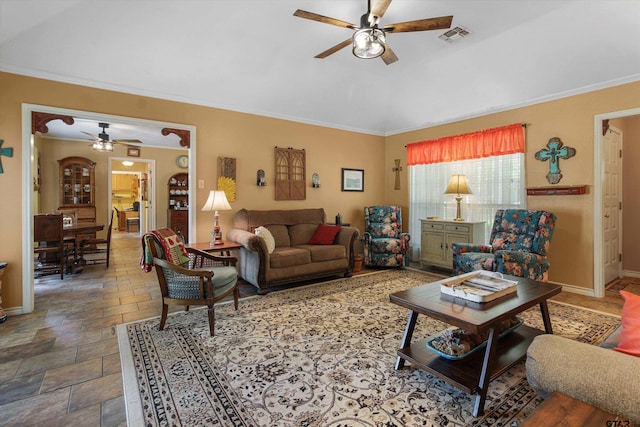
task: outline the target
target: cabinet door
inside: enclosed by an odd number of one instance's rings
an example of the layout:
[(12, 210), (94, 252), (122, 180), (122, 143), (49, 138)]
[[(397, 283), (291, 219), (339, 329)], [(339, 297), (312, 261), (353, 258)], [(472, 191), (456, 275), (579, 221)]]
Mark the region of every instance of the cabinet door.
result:
[(423, 231), (421, 237), (421, 259), (425, 261), (441, 263), (443, 259), (443, 251), (444, 243), (443, 239), (444, 235), (442, 232), (427, 231)]
[(169, 228), (170, 228), (177, 233), (181, 234), (186, 242), (188, 242), (189, 233), (188, 222), (188, 211), (184, 210), (173, 210), (169, 210), (170, 223)]
[(447, 233), (445, 237), (445, 252), (444, 257), (445, 261), (453, 267), (453, 261), (451, 245), (453, 243), (471, 243), (471, 236), (467, 234), (461, 234)]

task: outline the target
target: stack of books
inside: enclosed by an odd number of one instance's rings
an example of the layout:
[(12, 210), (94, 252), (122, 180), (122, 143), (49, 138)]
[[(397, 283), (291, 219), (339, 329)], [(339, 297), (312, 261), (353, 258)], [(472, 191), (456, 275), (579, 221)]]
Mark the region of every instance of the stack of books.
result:
[(501, 273), (481, 271), (473, 275), (462, 277), (454, 277), (441, 283), (441, 293), (476, 302), (487, 302), (509, 294), (517, 292), (517, 286), (518, 282), (514, 280), (505, 279)]

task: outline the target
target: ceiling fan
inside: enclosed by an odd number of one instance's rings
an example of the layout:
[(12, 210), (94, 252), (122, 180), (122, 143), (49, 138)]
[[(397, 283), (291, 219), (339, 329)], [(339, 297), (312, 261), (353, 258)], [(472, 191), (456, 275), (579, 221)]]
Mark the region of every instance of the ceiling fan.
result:
[(368, 11), (360, 17), (360, 27), (351, 23), (298, 9), (293, 15), (302, 18), (351, 29), (355, 31), (352, 37), (338, 44), (315, 56), (315, 58), (324, 58), (349, 45), (353, 45), (353, 54), (359, 58), (368, 59), (381, 56), (383, 61), (388, 65), (399, 60), (395, 54), (386, 42), (386, 33), (393, 33), (422, 31), (444, 29), (450, 28), (454, 16), (447, 16), (423, 19), (387, 25), (379, 29), (378, 24), (389, 6), (392, 0), (368, 0)]
[(81, 132), (91, 137), (93, 142), (92, 146), (95, 150), (102, 151), (113, 151), (113, 146), (116, 144), (142, 144), (143, 142), (137, 139), (119, 139), (111, 141), (109, 136), (106, 132), (106, 129), (110, 127), (108, 123), (98, 123), (99, 127), (102, 128), (102, 132), (97, 135), (97, 136), (93, 134), (88, 132), (82, 131)]

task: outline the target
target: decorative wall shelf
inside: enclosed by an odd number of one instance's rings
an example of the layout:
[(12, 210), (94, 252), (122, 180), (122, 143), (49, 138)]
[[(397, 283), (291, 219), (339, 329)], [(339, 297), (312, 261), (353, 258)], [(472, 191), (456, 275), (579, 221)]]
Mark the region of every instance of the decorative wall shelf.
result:
[(533, 187), (527, 188), (527, 195), (532, 196), (562, 195), (578, 195), (585, 194), (587, 189), (587, 185), (581, 185), (577, 186), (564, 186), (542, 187)]

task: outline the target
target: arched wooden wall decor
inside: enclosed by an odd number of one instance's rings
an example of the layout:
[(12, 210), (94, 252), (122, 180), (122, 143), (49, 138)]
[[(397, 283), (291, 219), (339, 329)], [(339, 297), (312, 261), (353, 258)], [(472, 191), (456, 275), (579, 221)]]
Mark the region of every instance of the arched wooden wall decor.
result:
[(35, 134), (36, 131), (40, 132), (44, 134), (48, 133), (47, 123), (53, 120), (61, 120), (68, 125), (74, 124), (74, 118), (70, 116), (57, 114), (47, 113), (38, 112), (32, 111), (32, 134)]
[(177, 135), (180, 139), (180, 145), (187, 148), (190, 148), (190, 131), (188, 130), (169, 128), (163, 128), (161, 131), (162, 135), (166, 136), (172, 133)]

